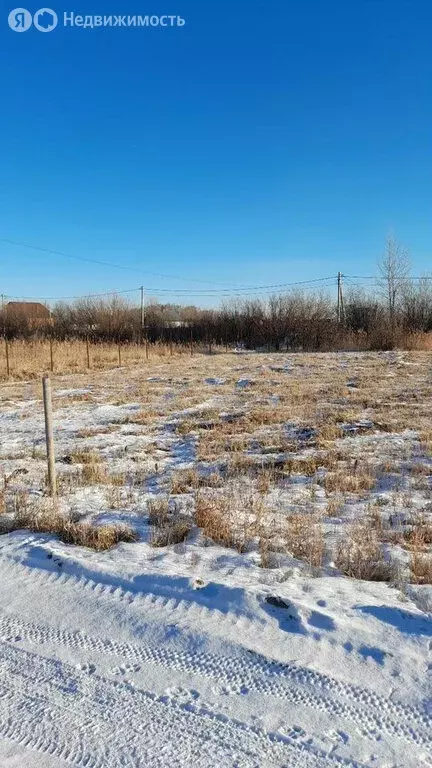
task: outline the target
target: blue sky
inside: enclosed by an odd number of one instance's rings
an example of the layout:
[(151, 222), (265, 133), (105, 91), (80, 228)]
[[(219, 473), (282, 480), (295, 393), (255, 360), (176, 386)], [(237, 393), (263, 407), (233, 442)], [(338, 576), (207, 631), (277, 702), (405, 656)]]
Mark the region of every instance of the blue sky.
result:
[(431, 39), (432, 5), (429, 0), (229, 0), (154, 0), (146, 5), (135, 0), (96, 0), (82, 5), (51, 5), (62, 20), (64, 10), (90, 14), (178, 14), (187, 20), (183, 28), (56, 29), (47, 35), (33, 29), (17, 35), (7, 25), (8, 6), (1, 26), (0, 237), (132, 268), (129, 272), (0, 243), (0, 293), (25, 296), (64, 296), (127, 288), (144, 283), (148, 288), (195, 289), (218, 286), (147, 275), (133, 269), (235, 285), (271, 284), (326, 276), (341, 270), (348, 274), (373, 274), (389, 230), (409, 249), (417, 275), (432, 269), (432, 68)]

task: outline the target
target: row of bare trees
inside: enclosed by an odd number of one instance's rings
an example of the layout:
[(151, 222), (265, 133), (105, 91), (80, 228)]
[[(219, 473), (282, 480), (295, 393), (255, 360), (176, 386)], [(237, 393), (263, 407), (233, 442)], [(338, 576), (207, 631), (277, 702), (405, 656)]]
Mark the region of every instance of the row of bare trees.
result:
[(183, 343), (196, 342), (226, 344), (241, 344), (248, 348), (322, 350), (359, 346), (363, 348), (382, 349), (405, 344), (411, 334), (432, 332), (432, 279), (410, 279), (410, 267), (408, 255), (394, 239), (389, 238), (384, 255), (379, 265), (379, 277), (368, 290), (353, 288), (346, 289), (339, 323), (334, 297), (326, 293), (293, 292), (264, 299), (249, 299), (232, 301), (217, 309), (201, 309), (197, 307), (151, 302), (146, 306), (144, 328), (140, 309), (118, 296), (103, 299), (82, 299), (70, 304), (59, 303), (52, 308), (50, 320), (33, 323), (29, 315), (11, 314), (6, 309), (1, 312), (0, 319), (5, 335), (9, 337), (51, 335), (58, 339), (91, 337), (95, 341), (135, 342), (144, 340)]

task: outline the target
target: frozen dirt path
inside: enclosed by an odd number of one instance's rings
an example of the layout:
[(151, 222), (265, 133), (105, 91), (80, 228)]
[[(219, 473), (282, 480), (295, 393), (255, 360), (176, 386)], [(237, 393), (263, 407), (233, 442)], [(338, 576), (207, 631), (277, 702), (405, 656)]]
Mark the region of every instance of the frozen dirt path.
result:
[(245, 619), (229, 609), (226, 613), (174, 596), (136, 593), (121, 588), (107, 575), (104, 583), (24, 564), (6, 548), (0, 554), (0, 733), (4, 740), (4, 755), (12, 743), (24, 752), (10, 765), (32, 765), (27, 751), (46, 756), (45, 766), (71, 765), (89, 768), (128, 766), (296, 766), (300, 768), (336, 766), (428, 766), (432, 749), (432, 717), (422, 710), (344, 678), (343, 670), (333, 677), (297, 663), (274, 662), (272, 656), (247, 649), (247, 636), (256, 633), (266, 637), (266, 627), (254, 616)]

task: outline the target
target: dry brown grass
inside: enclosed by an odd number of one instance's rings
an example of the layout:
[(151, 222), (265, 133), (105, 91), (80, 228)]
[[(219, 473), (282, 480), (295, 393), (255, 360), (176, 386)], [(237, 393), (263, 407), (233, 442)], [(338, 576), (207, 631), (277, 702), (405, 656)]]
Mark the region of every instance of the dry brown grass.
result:
[(234, 529), (233, 522), (231, 518), (230, 507), (228, 500), (223, 497), (208, 496), (198, 495), (196, 499), (195, 512), (195, 519), (197, 524), (202, 530), (205, 536), (212, 540), (216, 544), (227, 547), (241, 550), (242, 548), (238, 535)]
[(411, 553), (409, 565), (412, 583), (419, 584), (432, 584), (432, 555), (429, 553), (425, 554), (418, 551), (415, 551)]
[(353, 578), (372, 581), (391, 581), (395, 574), (395, 567), (393, 563), (385, 559), (384, 552), (376, 534), (367, 521), (361, 521), (352, 526), (344, 540), (340, 541), (336, 549), (335, 562), (336, 567), (346, 575)]
[[(402, 544), (407, 550), (427, 555), (429, 534), (423, 535), (428, 516), (422, 525), (422, 547), (412, 525), (388, 524), (390, 506), (396, 521), (400, 509), (416, 508), (407, 492), (415, 489), (425, 505), (432, 498), (426, 452), (432, 453), (432, 431), (429, 426), (431, 399), (425, 374), (431, 356), (418, 353), (403, 356), (408, 365), (372, 354), (355, 357), (342, 369), (337, 355), (307, 354), (295, 356), (289, 376), (277, 369), (276, 355), (264, 355), (239, 358), (224, 355), (184, 357), (178, 354), (171, 358), (156, 350), (145, 363), (134, 369), (133, 349), (125, 350), (124, 364), (128, 366), (128, 393), (124, 393), (124, 371), (105, 374), (89, 371), (85, 383), (91, 387), (91, 394), (56, 398), (54, 385), (54, 406), (86, 410), (86, 404), (113, 402), (121, 405), (132, 400), (142, 405), (123, 421), (142, 425), (142, 429), (130, 429), (131, 433), (153, 434), (158, 440), (144, 441), (141, 452), (144, 463), (129, 464), (128, 474), (108, 474), (111, 467), (95, 450), (82, 450), (78, 441), (70, 466), (59, 475), (59, 487), (72, 493), (81, 485), (104, 485), (108, 506), (114, 509), (128, 503), (127, 488), (132, 478), (136, 486), (143, 483), (157, 460), (162, 487), (176, 494), (193, 494), (205, 498), (196, 514), (206, 517), (204, 525), (219, 540), (242, 550), (250, 543), (258, 545), (263, 565), (272, 561), (272, 546), (281, 547), (287, 512), (293, 510), (293, 496), (299, 510), (323, 509), (316, 484), (322, 484), (328, 494), (326, 516), (339, 517), (346, 501), (348, 514), (352, 493), (368, 502), (368, 524), (377, 540)], [(157, 459), (161, 454), (160, 435), (164, 420), (172, 412), (172, 425), (184, 416), (178, 430), (182, 435), (195, 434), (199, 459), (217, 460), (218, 472), (207, 475), (200, 466), (172, 473), (171, 462)], [(374, 430), (396, 432), (408, 426), (420, 436), (393, 441), (384, 434), (356, 443), (356, 433), (334, 445), (342, 435), (341, 423), (370, 419)], [(381, 474), (388, 474), (388, 484), (395, 493), (386, 510), (374, 509), (372, 491)], [(254, 504), (267, 502), (276, 485), (277, 511), (265, 525), (258, 525)], [(117, 350), (98, 347), (91, 350), (99, 370), (117, 364)], [(178, 518), (171, 497), (168, 512), (152, 513), (154, 534)], [(5, 385), (0, 403), (7, 408), (24, 393), (24, 385), (16, 382)], [(86, 439), (120, 428), (118, 423), (80, 430), (75, 436)], [(11, 484), (2, 497), (8, 513), (13, 512), (14, 492), (26, 488), (27, 481)], [(53, 384), (64, 390), (83, 386), (73, 376)], [(45, 452), (36, 446), (33, 450), (32, 481)], [(223, 377), (227, 383), (214, 389), (204, 382), (209, 375)], [(253, 378), (254, 385), (243, 390), (236, 388), (236, 381), (243, 376)], [(301, 430), (305, 425), (315, 431), (309, 439), (302, 440)], [(215, 393), (224, 397), (216, 407), (206, 407)], [(40, 400), (40, 383), (25, 388)], [(65, 370), (75, 371), (72, 352)], [(347, 387), (347, 379), (355, 379), (354, 387)], [(41, 346), (37, 349), (45, 355), (49, 348)], [(7, 460), (27, 458), (13, 454)], [(303, 544), (297, 535), (299, 553)], [(139, 457), (125, 454), (128, 461)], [(298, 429), (288, 430), (287, 422)], [(275, 540), (268, 535), (267, 523)], [(192, 501), (177, 499), (178, 504)], [(305, 475), (314, 482), (305, 483)]]
[(222, 483), (222, 477), (216, 472), (206, 474), (202, 474), (193, 468), (188, 468), (190, 469), (179, 470), (173, 473), (171, 480), (171, 494), (180, 494), (189, 493), (196, 490), (201, 487), (220, 487)]
[(149, 499), (147, 502), (147, 508), (149, 523), (154, 526), (163, 527), (168, 521), (170, 509), (169, 508), (169, 497), (160, 497), (162, 498)]
[(263, 495), (267, 494), (270, 490), (276, 479), (276, 473), (271, 469), (264, 469), (263, 471), (259, 472), (257, 478), (256, 483), (257, 491)]
[[(30, 341), (20, 340), (9, 341), (10, 378), (18, 380), (35, 378), (51, 370), (50, 345), (48, 340), (34, 340)], [(170, 346), (160, 343), (148, 344), (148, 358), (143, 345), (129, 343), (121, 345), (121, 367), (128, 367), (148, 364), (152, 361), (159, 361), (165, 359), (175, 360), (189, 354), (189, 346), (172, 345), (172, 359)], [(54, 342), (53, 349), (54, 373), (58, 374), (75, 373), (83, 373), (88, 371), (87, 349), (85, 341), (74, 340), (70, 341)], [(115, 343), (93, 343), (89, 342), (90, 369), (97, 370), (107, 370), (119, 367), (119, 346)], [(4, 340), (0, 340), (0, 360), (5, 360), (5, 345)], [(7, 379), (6, 366), (0, 373), (0, 379)]]
[(288, 475), (295, 474), (305, 475), (309, 477), (313, 477), (321, 464), (318, 456), (308, 456), (301, 458), (289, 458), (284, 463), (284, 470)]
[(341, 427), (336, 424), (329, 423), (324, 425), (320, 427), (316, 440), (317, 446), (321, 448), (327, 448), (337, 440), (344, 437), (344, 433)]
[(68, 463), (73, 464), (96, 464), (102, 461), (101, 456), (96, 451), (90, 450), (78, 450), (73, 452), (67, 457)]
[(253, 457), (240, 453), (235, 453), (228, 457), (225, 463), (225, 470), (227, 478), (233, 478), (246, 473), (257, 472), (257, 465)]
[(344, 507), (345, 501), (343, 495), (338, 494), (330, 498), (326, 506), (325, 515), (328, 517), (339, 517)]
[(259, 538), (258, 543), (258, 549), (260, 556), (260, 567), (266, 569), (273, 567), (276, 561), (275, 557), (275, 553), (272, 544), (271, 536), (267, 532), (262, 532)]
[(109, 509), (119, 509), (122, 505), (122, 497), (121, 488), (118, 486), (110, 486), (105, 492), (107, 503)]
[(174, 519), (172, 520), (168, 520), (163, 526), (154, 528), (151, 533), (150, 540), (151, 547), (163, 547), (177, 544), (183, 542), (189, 534), (192, 528), (191, 524), (188, 520)]
[(324, 539), (320, 520), (318, 515), (297, 513), (288, 517), (285, 531), (286, 549), (296, 558), (302, 560), (312, 567), (321, 567), (323, 562), (324, 550)]
[(86, 485), (104, 484), (108, 482), (108, 477), (106, 469), (103, 465), (91, 463), (87, 464), (84, 464), (81, 470), (80, 475), (80, 480), (81, 484)]
[(70, 517), (60, 514), (54, 506), (50, 509), (43, 509), (39, 511), (23, 512), (15, 516), (14, 528), (25, 528), (35, 532), (53, 534), (57, 536), (65, 543), (87, 547), (99, 551), (107, 550), (121, 542), (134, 542), (138, 540), (138, 535), (131, 527), (124, 525), (98, 525), (82, 522), (75, 522)]
[(340, 493), (351, 493), (358, 494), (362, 492), (371, 490), (375, 486), (376, 480), (375, 476), (367, 469), (358, 469), (354, 472), (350, 468), (342, 469), (342, 468), (327, 473), (324, 478), (324, 487), (327, 493), (337, 492)]
[(156, 547), (163, 547), (180, 543), (186, 539), (192, 528), (192, 524), (190, 520), (183, 515), (179, 513), (175, 502), (170, 504), (169, 496), (147, 500), (147, 508), (149, 519), (152, 529), (150, 536), (150, 545)]
[(96, 451), (86, 450), (76, 451), (67, 456), (67, 464), (79, 465), (79, 470), (59, 476), (59, 483), (60, 489), (67, 489), (82, 485), (96, 485), (103, 484), (117, 486), (123, 486), (126, 481), (126, 477), (125, 473), (108, 473), (107, 467), (102, 458)]
[(241, 483), (236, 481), (235, 485), (229, 482), (221, 491), (198, 492), (195, 501), (195, 519), (197, 524), (202, 530), (204, 535), (214, 543), (243, 552), (247, 550), (252, 540), (263, 536), (264, 521), (268, 512), (261, 496), (252, 490), (246, 490)]

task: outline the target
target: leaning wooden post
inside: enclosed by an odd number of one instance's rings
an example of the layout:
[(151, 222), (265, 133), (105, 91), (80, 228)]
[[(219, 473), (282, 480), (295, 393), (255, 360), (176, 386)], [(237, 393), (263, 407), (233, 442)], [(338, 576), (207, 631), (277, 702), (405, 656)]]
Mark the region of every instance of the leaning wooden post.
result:
[(6, 359), (6, 363), (7, 375), (9, 378), (10, 374), (10, 367), (9, 350), (9, 346), (8, 339), (9, 338), (5, 337), (5, 345)]
[(51, 496), (55, 497), (57, 492), (55, 465), (54, 442), (53, 435), (52, 412), (52, 401), (51, 382), (48, 375), (43, 375), (43, 393), (45, 424), (45, 428), (47, 455), (48, 471), (48, 479)]

